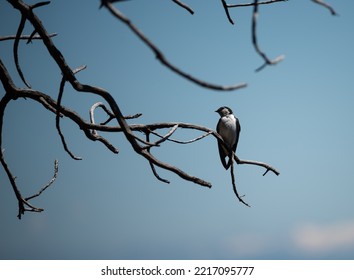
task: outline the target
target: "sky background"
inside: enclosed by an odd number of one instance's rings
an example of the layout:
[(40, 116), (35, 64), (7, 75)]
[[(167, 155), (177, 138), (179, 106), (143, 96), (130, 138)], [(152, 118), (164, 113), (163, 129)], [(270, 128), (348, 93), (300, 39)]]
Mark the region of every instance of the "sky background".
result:
[[(10, 103), (5, 112), (3, 139), (6, 159), (24, 196), (32, 195), (52, 177), (54, 159), (59, 160), (59, 176), (54, 185), (32, 203), (46, 210), (41, 213), (26, 212), (21, 221), (17, 219), (17, 202), (4, 170), (0, 168), (0, 259), (354, 259), (354, 129), (352, 124), (354, 97), (353, 70), (354, 60), (353, 1), (330, 1), (340, 15), (335, 18), (324, 8), (308, 0), (295, 0), (259, 7), (258, 39), (261, 47), (271, 58), (284, 54), (285, 60), (258, 73), (253, 71), (263, 63), (251, 44), (251, 7), (230, 10), (236, 25), (228, 23), (220, 1), (184, 1), (196, 11), (193, 16), (171, 1), (130, 1), (117, 4), (118, 8), (154, 42), (175, 65), (201, 79), (218, 84), (248, 83), (248, 88), (232, 92), (220, 92), (202, 88), (178, 76), (160, 64), (149, 49), (120, 22), (99, 6), (99, 1), (72, 1), (53, 1), (50, 5), (35, 10), (49, 33), (57, 32), (54, 42), (72, 68), (87, 64), (87, 69), (76, 76), (81, 82), (101, 87), (111, 92), (125, 115), (143, 113), (142, 117), (129, 123), (150, 123), (170, 121), (187, 122), (215, 128), (219, 116), (213, 111), (224, 105), (231, 107), (239, 119), (242, 127), (237, 153), (240, 158), (267, 162), (280, 171), (280, 177), (270, 173), (263, 177), (264, 168), (248, 165), (236, 166), (237, 188), (251, 208), (239, 203), (233, 192), (230, 175), (221, 165), (215, 139), (210, 137), (189, 145), (166, 144), (152, 152), (158, 157), (212, 183), (211, 190), (184, 180), (172, 173), (159, 169), (159, 174), (172, 182), (166, 185), (154, 177), (146, 160), (136, 154), (121, 134), (104, 135), (121, 150), (118, 155), (111, 153), (101, 143), (89, 141), (76, 125), (65, 118), (60, 123), (71, 151), (84, 160), (75, 162), (64, 151), (55, 126), (55, 116), (33, 101), (20, 99)], [(60, 71), (38, 40), (29, 45), (20, 44), (19, 57), (23, 71), (32, 87), (56, 98), (61, 77)], [(67, 84), (62, 104), (80, 113), (88, 121), (88, 110), (93, 103), (101, 100), (95, 96), (76, 92)], [(20, 16), (5, 0), (0, 5), (0, 36), (16, 34)], [(13, 76), (17, 86), (24, 87), (14, 69), (11, 41), (0, 42), (0, 57)], [(184, 141), (200, 134), (178, 131), (174, 136)], [(24, 34), (32, 33), (32, 27), (27, 23)], [(5, 92), (0, 85), (0, 97)]]

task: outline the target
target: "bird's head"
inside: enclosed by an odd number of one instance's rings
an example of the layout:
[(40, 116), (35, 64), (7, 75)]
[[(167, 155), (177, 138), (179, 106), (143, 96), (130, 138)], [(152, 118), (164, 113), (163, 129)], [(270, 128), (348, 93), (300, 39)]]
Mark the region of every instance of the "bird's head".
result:
[(233, 113), (231, 109), (228, 107), (225, 106), (221, 107), (214, 112), (220, 113), (218, 114), (222, 117)]

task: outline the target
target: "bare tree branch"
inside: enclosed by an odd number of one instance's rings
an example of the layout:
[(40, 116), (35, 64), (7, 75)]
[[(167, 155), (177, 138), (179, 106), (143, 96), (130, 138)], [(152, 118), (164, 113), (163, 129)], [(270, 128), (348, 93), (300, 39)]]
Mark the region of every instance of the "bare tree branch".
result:
[(317, 4), (321, 5), (329, 10), (332, 15), (334, 16), (338, 15), (336, 11), (328, 4), (326, 3), (321, 0), (311, 0)]
[[(96, 103), (92, 105), (89, 112), (90, 116), (90, 120), (92, 124), (95, 124), (95, 120), (94, 115), (95, 110), (100, 107), (101, 108), (109, 115), (109, 119), (107, 120), (113, 119), (112, 115), (113, 113), (101, 102), (96, 102)], [(148, 142), (144, 140), (133, 134), (132, 134), (135, 139), (144, 144), (148, 146), (156, 146), (156, 144)], [(99, 138), (107, 143), (112, 146), (107, 140), (99, 135), (96, 130), (92, 130), (92, 136), (98, 138)], [(147, 148), (145, 147), (146, 148), (141, 148), (143, 149)], [(107, 122), (108, 121), (104, 122), (107, 123)], [(117, 149), (116, 149), (117, 151), (119, 150)]]
[(230, 170), (232, 181), (233, 189), (236, 196), (240, 202), (249, 207), (250, 207), (250, 205), (244, 201), (240, 195), (238, 193), (235, 180), (234, 169), (234, 164), (232, 160), (231, 162)]
[(264, 61), (263, 65), (256, 69), (257, 72), (261, 70), (267, 65), (274, 65), (281, 61), (285, 58), (284, 55), (279, 56), (273, 60), (270, 60), (267, 56), (260, 48), (258, 44), (257, 33), (257, 25), (258, 11), (258, 7), (259, 5), (258, 0), (254, 0), (254, 4), (252, 20), (252, 42), (257, 53), (262, 57)]
[[(101, 107), (107, 114), (109, 116), (107, 120), (99, 124), (104, 125), (105, 125), (109, 123), (111, 121), (115, 119), (115, 115), (101, 102), (97, 102), (91, 106), (89, 114), (90, 114), (90, 120), (92, 124), (95, 124), (94, 115), (94, 110), (95, 112), (96, 108)], [(143, 115), (140, 113), (136, 113), (138, 114), (124, 116), (124, 119), (128, 120), (129, 119), (135, 119), (140, 117)], [(94, 131), (93, 132), (94, 134)]]
[[(63, 76), (60, 84), (58, 97), (57, 100), (56, 120), (56, 127), (62, 142), (64, 149), (70, 156), (72, 158), (75, 160), (82, 160), (82, 158), (80, 157), (75, 156), (70, 150), (67, 145), (64, 135), (61, 130), (60, 124), (61, 108), (61, 102), (64, 91), (66, 80), (65, 76)], [(78, 68), (74, 70), (73, 69), (73, 74), (75, 74), (87, 68), (85, 67), (87, 66), (82, 66)]]
[[(210, 131), (196, 138), (186, 141), (182, 141), (174, 139), (169, 138), (165, 140), (169, 141), (179, 144), (189, 144), (195, 142), (204, 138), (213, 133), (211, 132), (213, 131)], [(163, 138), (163, 136), (153, 131), (149, 131), (152, 133), (150, 134), (153, 134), (161, 138)]]
[(128, 26), (132, 32), (138, 36), (155, 54), (157, 59), (164, 65), (171, 70), (177, 74), (198, 85), (203, 87), (215, 90), (224, 91), (231, 91), (243, 88), (248, 85), (244, 83), (239, 84), (226, 86), (213, 84), (207, 82), (199, 79), (181, 70), (167, 60), (164, 55), (145, 35), (126, 17), (116, 8), (110, 3), (103, 1), (105, 6), (111, 13), (115, 17), (120, 20)]
[(272, 171), (275, 175), (279, 176), (280, 174), (280, 172), (278, 170), (271, 166), (265, 163), (257, 161), (247, 160), (243, 160), (239, 159), (235, 154), (234, 157), (234, 158), (237, 164), (242, 164), (255, 165), (263, 167), (266, 169), (265, 173), (262, 175), (264, 176), (270, 171)]
[(62, 133), (60, 125), (60, 119), (61, 111), (60, 113), (61, 106), (61, 102), (64, 90), (65, 84), (66, 81), (64, 75), (63, 77), (60, 84), (58, 97), (57, 100), (57, 104), (56, 123), (56, 127), (62, 143), (64, 149), (70, 156), (72, 158), (75, 160), (82, 160), (82, 158), (80, 157), (75, 156), (70, 150), (67, 145), (64, 134)]
[[(24, 29), (26, 21), (26, 18), (24, 14), (22, 13), (20, 22), (15, 39), (13, 47), (13, 52), (16, 68), (19, 75), (21, 79), (26, 86), (30, 88), (31, 87), (29, 83), (26, 80), (24, 76), (21, 68), (19, 63), (18, 54), (18, 48), (20, 40), (20, 38)], [(35, 8), (40, 7), (44, 5), (46, 5), (50, 3), (49, 1), (45, 1), (47, 2), (42, 2), (35, 4), (30, 7), (31, 10)], [(30, 37), (29, 40), (34, 36), (34, 32)]]
[(226, 0), (221, 0), (223, 7), (225, 11), (227, 17), (229, 21), (233, 26), (234, 24), (234, 22), (230, 15), (229, 10), (228, 11), (229, 6), (226, 2)]
[[(243, 4), (228, 4), (227, 7), (230, 8), (245, 7), (254, 6), (257, 4), (253, 3), (247, 3)], [(269, 0), (271, 1), (258, 2), (258, 5), (263, 5), (272, 4), (278, 2), (285, 2), (290, 0)]]
[[(58, 132), (64, 149), (70, 156), (72, 158), (75, 160), (82, 160), (82, 158), (80, 157), (75, 156), (70, 150), (67, 145), (64, 135), (61, 130), (60, 124), (61, 108), (61, 102), (64, 91), (66, 80), (65, 76), (63, 76), (60, 84), (58, 96), (57, 101), (56, 120), (56, 127)], [(87, 68), (85, 67), (87, 66), (81, 66), (73, 71), (74, 75), (75, 74)]]
[[(13, 90), (14, 84), (2, 61), (0, 60), (0, 79), (3, 85), (6, 92), (2, 99), (0, 101), (0, 162), (3, 167), (11, 185), (15, 195), (18, 201), (18, 214), (17, 216), (20, 220), (25, 211), (38, 212), (44, 211), (43, 209), (35, 207), (29, 203), (27, 199), (24, 199), (18, 187), (16, 181), (16, 177), (12, 173), (5, 159), (4, 155), (4, 151), (2, 142), (3, 126), (3, 120), (6, 107), (11, 100), (15, 100), (18, 98), (16, 90)], [(48, 183), (50, 184), (44, 188), (47, 189), (52, 183)], [(55, 178), (57, 174), (55, 171)]]
[(178, 124), (174, 125), (166, 135), (162, 137), (157, 141), (155, 143), (156, 147), (157, 146), (167, 140), (169, 140), (170, 136), (177, 130), (178, 126)]
[(39, 196), (48, 188), (54, 183), (58, 175), (58, 162), (59, 161), (55, 160), (54, 165), (54, 174), (51, 180), (44, 186), (35, 194), (26, 198), (25, 200), (28, 201), (34, 198)]
[(30, 6), (31, 8), (32, 9), (33, 9), (47, 5), (51, 3), (50, 1), (41, 1), (43, 2), (39, 2)]
[[(139, 118), (141, 114), (125, 116), (111, 93), (102, 88), (87, 84), (82, 84), (75, 75), (87, 66), (83, 66), (73, 70), (68, 64), (64, 56), (56, 46), (52, 40), (56, 33), (48, 33), (41, 21), (33, 11), (36, 8), (48, 5), (49, 1), (39, 2), (28, 6), (23, 0), (7, 0), (22, 16), (15, 36), (0, 36), (0, 41), (13, 40), (13, 52), (14, 62), (18, 75), (28, 88), (21, 88), (15, 85), (11, 76), (0, 58), (0, 79), (5, 92), (4, 96), (0, 100), (0, 162), (7, 176), (18, 202), (18, 217), (20, 218), (26, 211), (37, 212), (44, 211), (29, 203), (30, 200), (38, 197), (54, 183), (58, 174), (58, 161), (54, 165), (54, 174), (51, 180), (34, 195), (24, 198), (13, 174), (5, 158), (2, 140), (3, 132), (4, 113), (9, 103), (15, 101), (19, 98), (27, 98), (33, 100), (55, 115), (56, 127), (61, 139), (65, 151), (74, 159), (80, 159), (71, 152), (68, 147), (60, 126), (60, 120), (65, 118), (75, 123), (88, 140), (101, 142), (107, 149), (117, 154), (120, 150), (97, 132), (108, 133), (123, 133), (135, 152), (147, 160), (155, 177), (166, 184), (170, 182), (166, 179), (160, 177), (156, 169), (157, 167), (171, 172), (187, 181), (210, 188), (212, 183), (187, 173), (179, 168), (157, 158), (152, 154), (152, 150), (169, 142), (177, 144), (191, 144), (210, 136), (224, 144), (227, 148), (219, 134), (210, 128), (194, 124), (178, 122), (163, 122), (148, 124), (130, 124), (126, 120)], [(19, 44), (22, 39), (29, 42), (34, 39), (41, 40), (53, 60), (63, 75), (59, 85), (59, 91), (56, 100), (47, 94), (38, 90), (31, 89), (22, 71), (19, 59)], [(124, 0), (101, 0), (101, 4), (116, 18), (122, 22), (153, 52), (160, 63), (178, 75), (204, 88), (222, 91), (229, 91), (243, 88), (247, 84), (225, 85), (218, 85), (201, 80), (183, 71), (170, 62), (156, 45), (149, 39), (126, 17), (112, 3), (126, 1)], [(256, 0), (248, 4), (227, 4), (226, 0), (221, 0), (226, 15), (230, 23), (234, 24), (229, 9), (231, 8), (253, 6), (252, 19), (252, 44), (265, 63), (256, 70), (262, 69), (268, 65), (274, 65), (285, 57), (280, 56), (271, 61), (259, 46), (257, 35), (257, 21), (259, 5), (272, 4), (278, 2), (284, 2), (288, 0), (260, 1)], [(79, 93), (88, 93), (102, 100), (92, 105), (90, 109), (90, 121), (87, 121), (72, 109), (62, 105), (62, 100), (66, 83)], [(279, 176), (279, 171), (267, 163), (256, 161), (239, 159), (234, 153), (233, 158), (237, 164), (257, 165), (265, 169), (263, 176), (270, 171)], [(201, 134), (193, 139), (185, 140), (174, 139), (176, 131), (191, 130), (196, 131)], [(231, 180), (234, 192), (239, 201), (245, 205), (249, 206), (238, 193), (234, 171), (234, 164), (232, 160), (231, 169)], [(97, 108), (101, 108), (107, 115), (106, 121), (96, 125), (94, 113)], [(29, 35), (22, 35), (27, 20), (35, 30)], [(179, 0), (171, 0), (192, 14), (195, 13), (189, 6)], [(333, 15), (337, 14), (332, 7), (320, 0), (311, 0), (329, 9)], [(141, 134), (146, 134), (144, 139), (140, 138)], [(150, 140), (150, 135), (154, 135), (154, 139)], [(167, 129), (167, 133), (163, 133)]]
[(238, 4), (228, 4), (227, 5), (226, 0), (221, 0), (227, 17), (231, 24), (235, 24), (231, 17), (229, 11), (230, 8), (245, 7), (253, 6), (252, 25), (252, 42), (255, 49), (257, 53), (261, 56), (264, 61), (264, 64), (257, 68), (255, 72), (258, 72), (263, 69), (268, 65), (274, 65), (278, 63), (284, 59), (286, 57), (283, 55), (281, 55), (272, 60), (268, 58), (268, 56), (263, 52), (259, 46), (257, 36), (257, 26), (258, 10), (258, 6), (261, 5), (266, 5), (275, 3), (289, 1), (287, 0), (276, 0), (259, 2), (258, 0), (254, 0), (254, 2), (252, 3)]
[[(42, 38), (38, 35), (22, 35), (17, 39), (22, 40), (30, 40), (28, 39), (35, 40), (41, 40)], [(14, 40), (18, 37), (15, 35), (11, 35), (7, 36), (0, 36), (0, 41)], [(58, 35), (57, 33), (52, 33), (47, 36), (51, 37), (54, 37)]]
[(17, 32), (13, 47), (13, 54), (16, 67), (18, 73), (21, 79), (26, 86), (30, 88), (31, 87), (30, 85), (26, 80), (23, 74), (22, 70), (20, 66), (18, 55), (18, 48), (20, 40), (21, 35), (25, 26), (26, 20), (25, 16), (23, 15), (22, 14), (19, 26)]
[(173, 2), (185, 9), (191, 14), (192, 14), (193, 16), (194, 12), (189, 6), (184, 3), (180, 2), (182, 1), (176, 0), (172, 0)]
[[(155, 165), (151, 162), (149, 162), (150, 167), (154, 175), (158, 180), (168, 184), (170, 184), (170, 181), (159, 176), (159, 175), (156, 170)], [(146, 132), (146, 141), (150, 142), (150, 132)], [(150, 154), (150, 151), (151, 147), (149, 147), (148, 146), (147, 150)]]

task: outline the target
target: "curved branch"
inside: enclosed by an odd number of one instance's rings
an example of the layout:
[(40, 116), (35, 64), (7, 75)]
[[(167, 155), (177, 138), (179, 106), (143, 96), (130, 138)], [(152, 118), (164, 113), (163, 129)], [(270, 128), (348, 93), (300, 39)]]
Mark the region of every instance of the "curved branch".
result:
[(244, 196), (240, 196), (238, 193), (235, 180), (234, 169), (234, 164), (232, 160), (231, 163), (230, 170), (232, 181), (233, 189), (236, 196), (240, 202), (249, 207), (251, 206), (243, 200), (242, 197)]
[[(82, 158), (80, 157), (75, 156), (70, 150), (67, 145), (64, 135), (61, 130), (60, 124), (61, 108), (61, 102), (64, 91), (66, 80), (65, 76), (63, 75), (62, 79), (60, 84), (58, 97), (57, 100), (57, 104), (56, 109), (57, 107), (56, 114), (56, 127), (62, 142), (64, 149), (70, 156), (72, 158), (75, 160), (82, 160)], [(73, 74), (75, 74), (85, 69), (86, 69), (86, 65), (78, 67), (74, 71), (73, 69)], [(38, 3), (43, 5), (47, 4), (47, 2), (42, 2), (44, 3)]]
[[(20, 218), (23, 213), (25, 208), (21, 193), (15, 181), (15, 177), (12, 173), (5, 159), (4, 154), (4, 150), (2, 146), (2, 141), (3, 123), (4, 115), (7, 104), (9, 103), (11, 99), (10, 95), (8, 90), (5, 95), (0, 101), (0, 162), (6, 174), (11, 185), (15, 195), (18, 201), (19, 212), (18, 217)], [(7, 75), (5, 74), (1, 71), (0, 72), (0, 78), (4, 85), (4, 80)], [(7, 85), (12, 83), (11, 79), (5, 83), (5, 84), (5, 90), (7, 90)], [(1, 70), (4, 66), (1, 60), (0, 61), (0, 68)]]
[[(101, 108), (109, 115), (109, 119), (104, 123), (106, 123), (115, 118), (114, 114), (106, 107), (104, 103), (100, 102), (96, 102), (96, 103), (92, 105), (89, 111), (90, 119), (91, 124), (95, 124), (95, 122), (94, 113), (97, 108)], [(96, 130), (93, 129), (91, 132), (92, 133), (92, 137), (106, 141), (106, 143), (108, 143), (113, 147), (109, 142), (98, 134)], [(133, 134), (132, 135), (133, 137), (140, 142), (148, 146), (157, 146), (153, 143), (149, 143)], [(132, 117), (134, 116), (130, 116), (128, 117)], [(116, 149), (117, 151), (119, 150), (117, 149)], [(137, 116), (140, 114), (136, 115)]]
[(30, 84), (27, 82), (20, 66), (18, 55), (18, 48), (21, 35), (25, 26), (26, 21), (26, 17), (23, 15), (22, 15), (15, 39), (13, 47), (13, 52), (16, 69), (21, 79), (25, 85), (29, 88), (31, 88)]
[(272, 171), (275, 175), (279, 176), (280, 174), (280, 172), (276, 169), (268, 164), (262, 162), (250, 160), (243, 160), (239, 159), (234, 153), (234, 158), (237, 164), (242, 164), (255, 165), (260, 166), (266, 169), (266, 170), (263, 174), (264, 177), (269, 171)]
[(227, 17), (229, 21), (233, 26), (234, 24), (234, 22), (230, 15), (229, 10), (228, 11), (229, 6), (226, 2), (226, 0), (221, 0), (223, 7), (225, 11)]
[[(155, 165), (151, 162), (149, 162), (150, 167), (154, 175), (158, 180), (168, 184), (170, 184), (170, 181), (159, 176), (159, 175), (156, 170)], [(148, 131), (146, 134), (146, 141), (149, 142), (150, 142), (150, 134)], [(150, 154), (150, 148), (152, 147), (148, 147), (147, 150)]]
[(178, 126), (178, 124), (177, 124), (175, 125), (171, 128), (171, 129), (166, 135), (161, 137), (160, 139), (153, 143), (157, 146), (167, 140), (169, 140), (170, 136), (177, 130)]
[(61, 130), (60, 122), (61, 108), (61, 102), (64, 90), (64, 88), (66, 81), (65, 77), (63, 75), (63, 77), (60, 84), (58, 97), (57, 100), (56, 120), (56, 127), (62, 143), (64, 149), (69, 155), (69, 156), (75, 160), (82, 160), (82, 158), (80, 157), (75, 156), (70, 150), (67, 145), (64, 135)]
[(326, 3), (321, 0), (311, 0), (315, 3), (321, 5), (329, 10), (332, 15), (334, 16), (338, 15), (337, 13), (334, 9), (334, 8), (330, 6), (330, 5)]
[[(23, 197), (16, 182), (16, 177), (12, 173), (5, 159), (4, 154), (4, 150), (2, 144), (3, 122), (4, 115), (6, 107), (10, 101), (18, 98), (17, 94), (18, 92), (5, 66), (0, 59), (0, 79), (5, 89), (6, 93), (0, 101), (0, 162), (8, 178), (18, 202), (18, 214), (17, 216), (20, 220), (25, 211), (38, 212), (44, 211), (43, 210), (32, 205), (25, 199)], [(53, 179), (40, 192), (41, 193), (51, 185), (54, 181), (58, 172), (55, 172)]]
[[(174, 139), (169, 138), (165, 140), (179, 144), (189, 144), (195, 142), (204, 138), (211, 134), (212, 134), (211, 130), (210, 132), (206, 132), (206, 133), (196, 138), (186, 141), (182, 141)], [(158, 133), (155, 132), (151, 130), (150, 133), (155, 135), (161, 138), (163, 138), (163, 136)]]
[(35, 194), (29, 197), (25, 198), (26, 202), (27, 201), (39, 196), (48, 188), (54, 183), (58, 175), (58, 160), (55, 160), (54, 163), (54, 173), (52, 179)]
[(282, 61), (285, 57), (284, 55), (281, 55), (274, 59), (275, 60), (270, 60), (266, 54), (261, 50), (258, 44), (257, 33), (257, 25), (258, 11), (258, 7), (259, 5), (258, 0), (254, 0), (253, 7), (254, 5), (252, 20), (252, 42), (255, 49), (257, 53), (261, 56), (264, 61), (263, 65), (256, 69), (256, 73), (257, 72), (261, 70), (266, 66), (269, 65), (274, 65)]
[[(89, 114), (90, 114), (90, 120), (92, 124), (95, 124), (94, 117), (94, 112), (97, 107), (101, 107), (107, 114), (109, 116), (107, 120), (99, 124), (101, 125), (105, 125), (107, 124), (114, 119), (115, 119), (115, 115), (101, 102), (97, 102), (91, 106)], [(143, 115), (140, 113), (136, 113), (138, 114), (124, 116), (124, 119), (135, 119), (140, 117)]]
[(189, 6), (184, 3), (180, 2), (182, 1), (176, 0), (172, 0), (172, 1), (186, 10), (191, 14), (192, 14), (193, 16), (194, 12)]
[(126, 17), (117, 9), (114, 6), (114, 5), (106, 1), (103, 1), (105, 6), (111, 13), (115, 17), (120, 20), (128, 26), (132, 32), (138, 36), (140, 40), (142, 40), (155, 54), (157, 59), (164, 65), (171, 70), (177, 74), (198, 85), (209, 89), (223, 91), (231, 91), (243, 88), (248, 85), (244, 83), (239, 84), (226, 86), (213, 84), (207, 82), (199, 79), (181, 70), (167, 60), (164, 55), (145, 35)]

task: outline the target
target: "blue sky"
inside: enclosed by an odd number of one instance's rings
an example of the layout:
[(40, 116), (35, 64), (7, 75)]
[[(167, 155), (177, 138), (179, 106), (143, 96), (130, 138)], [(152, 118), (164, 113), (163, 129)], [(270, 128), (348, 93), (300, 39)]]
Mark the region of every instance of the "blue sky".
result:
[[(164, 53), (171, 62), (199, 78), (218, 84), (249, 83), (247, 88), (233, 92), (219, 92), (201, 88), (183, 79), (161, 65), (150, 51), (121, 23), (115, 19), (104, 9), (98, 10), (99, 1), (53, 1), (51, 5), (36, 10), (48, 30), (59, 34), (54, 41), (72, 68), (85, 64), (88, 68), (77, 76), (81, 82), (103, 87), (114, 95), (124, 114), (142, 113), (143, 117), (130, 123), (150, 123), (166, 121), (182, 121), (214, 128), (219, 117), (214, 111), (223, 104), (231, 107), (240, 120), (242, 129), (237, 152), (240, 158), (264, 161), (276, 167), (282, 173), (278, 177), (270, 173), (263, 177), (263, 168), (245, 165), (235, 167), (238, 190), (252, 207), (248, 208), (238, 202), (233, 193), (229, 172), (225, 171), (220, 162), (215, 139), (211, 137), (190, 145), (167, 144), (155, 151), (156, 156), (212, 183), (213, 187), (209, 189), (184, 181), (174, 174), (161, 170), (160, 175), (172, 182), (168, 185), (157, 181), (151, 172), (147, 161), (136, 155), (122, 135), (105, 135), (121, 149), (118, 155), (112, 154), (102, 144), (87, 140), (77, 126), (68, 120), (62, 120), (62, 127), (70, 149), (84, 160), (75, 162), (64, 152), (55, 125), (55, 116), (30, 100), (12, 101), (6, 110), (3, 137), (6, 158), (24, 195), (34, 193), (52, 177), (54, 159), (59, 159), (59, 176), (55, 184), (34, 202), (45, 209), (41, 214), (26, 213), (21, 220), (17, 220), (17, 203), (4, 171), (0, 169), (0, 259), (352, 259), (354, 255), (354, 187), (353, 157), (354, 130), (350, 122), (354, 119), (354, 88), (352, 77), (354, 39), (350, 28), (354, 24), (351, 12), (354, 8), (353, 1), (330, 1), (340, 15), (334, 18), (328, 11), (308, 0), (291, 1), (260, 7), (258, 40), (263, 50), (272, 58), (284, 53), (285, 60), (258, 73), (253, 71), (263, 63), (251, 45), (251, 8), (232, 9), (231, 14), (237, 25), (229, 25), (219, 1), (185, 1), (196, 11), (193, 16), (170, 1), (141, 1), (135, 0), (117, 5)], [(20, 44), (20, 59), (23, 71), (32, 86), (56, 98), (61, 77), (60, 72), (39, 41), (30, 45)], [(62, 104), (72, 108), (88, 120), (88, 108), (100, 99), (94, 96), (75, 92), (67, 85)], [(20, 16), (4, 1), (0, 6), (0, 36), (15, 34)], [(15, 77), (11, 42), (0, 43), (0, 57)], [(175, 137), (186, 140), (197, 136), (180, 130)], [(33, 31), (28, 23), (24, 33), (29, 34)], [(20, 80), (16, 78), (16, 84), (22, 88)], [(5, 91), (0, 87), (1, 97)]]

